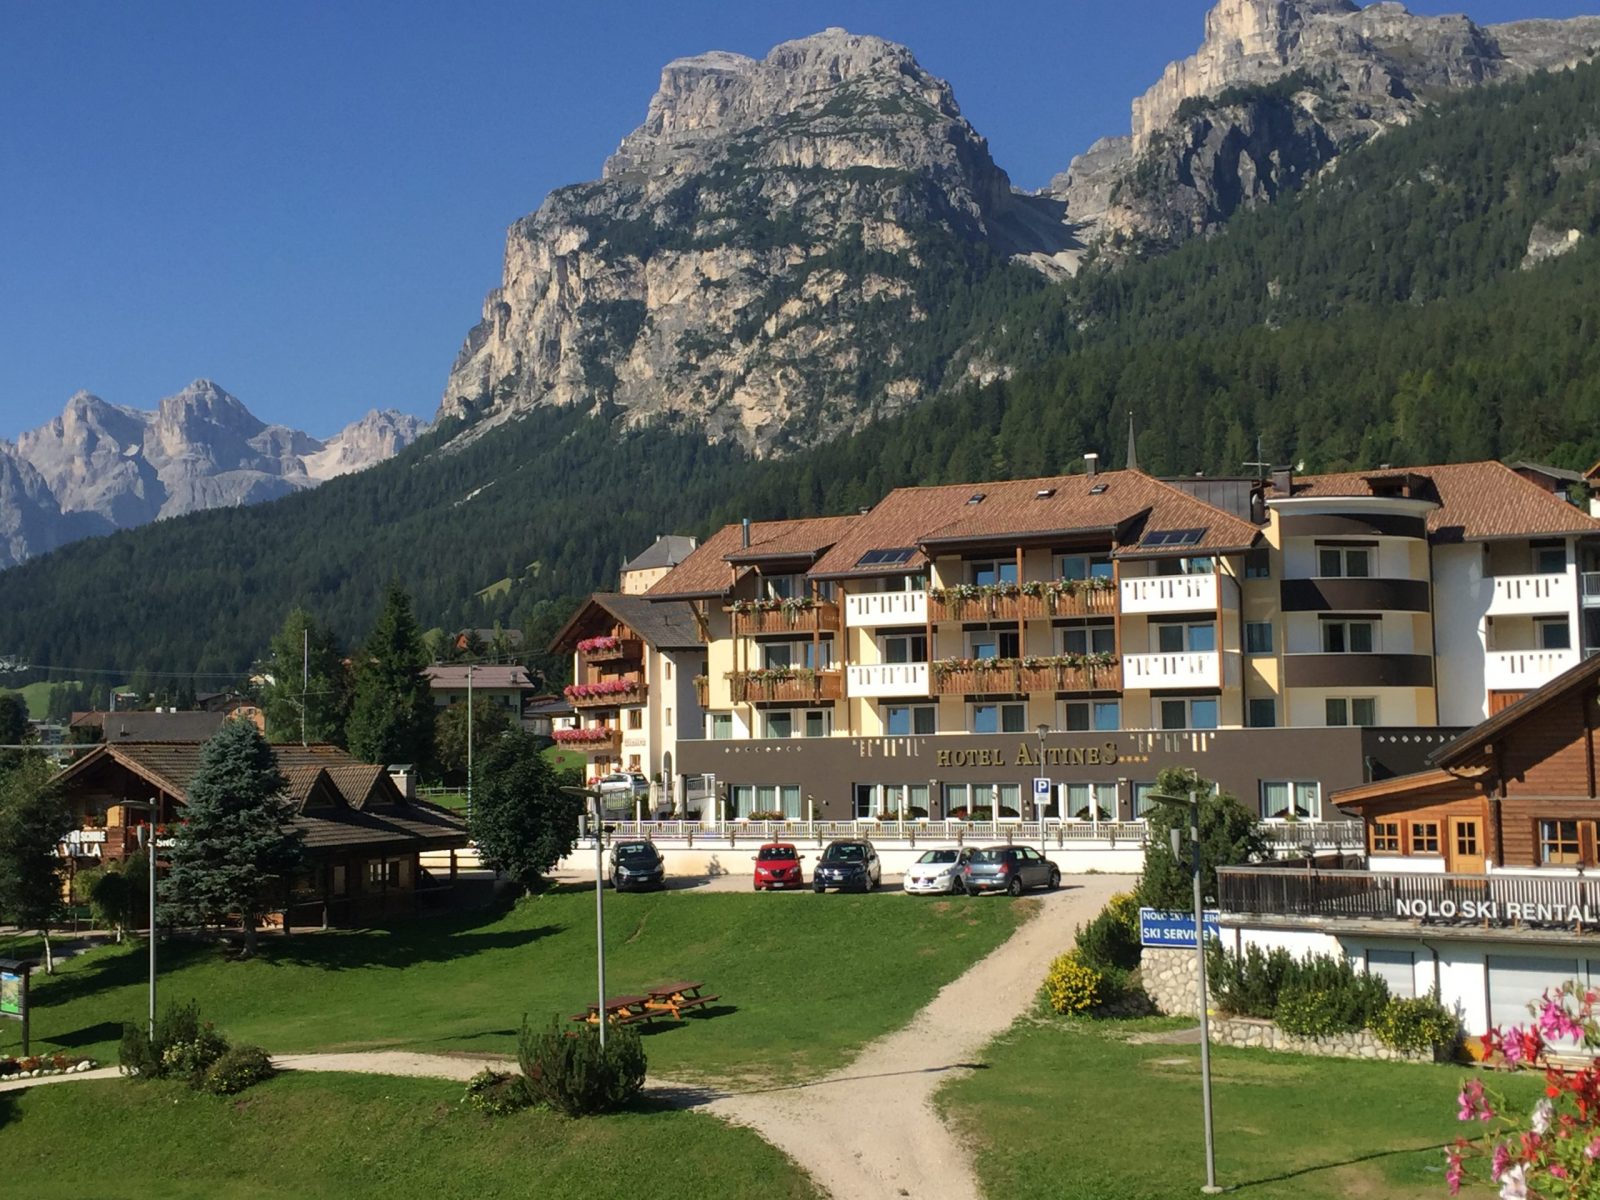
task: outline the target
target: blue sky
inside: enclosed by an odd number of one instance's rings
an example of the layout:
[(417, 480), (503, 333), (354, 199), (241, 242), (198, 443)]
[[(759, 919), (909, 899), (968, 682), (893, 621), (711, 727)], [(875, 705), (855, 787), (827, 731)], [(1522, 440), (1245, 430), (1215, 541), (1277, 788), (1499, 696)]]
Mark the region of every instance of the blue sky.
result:
[[(793, 3), (782, 0), (552, 3), (126, 3), (97, 0), (73, 4), (6, 4), (0, 73), (0, 438), (43, 422), (80, 388), (144, 409), (199, 375), (217, 379), (262, 417), (326, 435), (374, 406), (432, 415), (450, 362), (498, 276), (505, 228), (556, 186), (595, 177), (616, 142), (640, 120), (666, 60), (716, 47), (760, 56), (776, 42), (834, 25), (900, 40), (953, 86), (963, 109), (1018, 185), (1037, 188), (1097, 136), (1126, 131), (1130, 99), (1200, 41), (1206, 0), (1026, 0), (977, 6), (940, 0)], [(1465, 5), (1416, 0), (1414, 12), (1466, 11), (1482, 22), (1597, 11), (1596, 0), (1476, 0)]]

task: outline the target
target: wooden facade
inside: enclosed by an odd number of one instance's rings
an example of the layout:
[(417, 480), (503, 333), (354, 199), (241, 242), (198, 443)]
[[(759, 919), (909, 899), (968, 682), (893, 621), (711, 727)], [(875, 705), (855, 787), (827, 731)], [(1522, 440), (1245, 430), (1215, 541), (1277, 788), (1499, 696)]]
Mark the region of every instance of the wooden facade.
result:
[(1600, 801), (1596, 784), (1596, 726), (1600, 724), (1600, 657), (1594, 657), (1510, 704), (1432, 755), (1433, 770), (1381, 781), (1335, 794), (1334, 803), (1363, 817), (1373, 867), (1409, 865), (1428, 870), (1433, 859), (1446, 871), (1467, 873), (1496, 867), (1567, 869), (1600, 866)]

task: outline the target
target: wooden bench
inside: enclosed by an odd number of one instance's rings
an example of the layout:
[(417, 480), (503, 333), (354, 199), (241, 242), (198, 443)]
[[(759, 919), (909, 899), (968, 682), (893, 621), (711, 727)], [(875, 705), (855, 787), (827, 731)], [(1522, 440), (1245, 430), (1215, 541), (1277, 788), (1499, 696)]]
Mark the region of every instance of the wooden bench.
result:
[[(658, 1013), (648, 1006), (648, 996), (639, 995), (608, 998), (604, 1004), (606, 1019), (610, 1024), (621, 1025), (654, 1020)], [(584, 1012), (571, 1014), (570, 1020), (597, 1024), (599, 1020), (599, 1004), (589, 1004)]]
[(670, 1013), (676, 1020), (682, 1020), (684, 1011), (704, 1007), (720, 999), (719, 995), (704, 995), (700, 993), (704, 985), (698, 982), (685, 981), (677, 983), (661, 985), (650, 990), (645, 1002), (647, 1010), (659, 1013)]

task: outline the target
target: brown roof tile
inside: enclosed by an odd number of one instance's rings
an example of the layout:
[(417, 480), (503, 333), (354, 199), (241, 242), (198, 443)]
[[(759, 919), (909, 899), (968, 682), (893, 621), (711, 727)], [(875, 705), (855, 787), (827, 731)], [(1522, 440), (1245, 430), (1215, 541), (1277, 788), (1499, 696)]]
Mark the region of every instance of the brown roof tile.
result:
[(860, 518), (853, 515), (751, 523), (751, 545), (747, 548), (742, 545), (742, 525), (728, 525), (717, 531), (646, 593), (652, 600), (723, 596), (750, 566), (764, 558), (816, 557), (835, 543)]
[[(1438, 502), (1426, 519), (1430, 539), (1438, 543), (1513, 537), (1600, 533), (1600, 522), (1588, 516), (1559, 496), (1548, 492), (1501, 463), (1492, 461), (1410, 467), (1308, 476), (1293, 480), (1293, 497), (1374, 496), (1374, 483), (1411, 476), (1423, 484), (1418, 496)], [(1284, 494), (1274, 488), (1268, 497), (1281, 499)]]

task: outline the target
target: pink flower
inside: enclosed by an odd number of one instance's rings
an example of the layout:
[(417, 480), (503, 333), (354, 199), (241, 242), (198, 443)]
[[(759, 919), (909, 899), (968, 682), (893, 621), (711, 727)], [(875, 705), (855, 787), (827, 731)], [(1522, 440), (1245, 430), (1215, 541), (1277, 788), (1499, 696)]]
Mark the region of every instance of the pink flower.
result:
[(1474, 1078), (1465, 1084), (1458, 1095), (1458, 1121), (1467, 1121), (1475, 1119), (1486, 1122), (1492, 1120), (1495, 1114), (1486, 1099), (1483, 1084)]
[(1445, 1174), (1445, 1179), (1449, 1189), (1450, 1195), (1454, 1196), (1459, 1194), (1463, 1177), (1463, 1170), (1462, 1159), (1459, 1153), (1453, 1150), (1446, 1150), (1447, 1166)]
[(1584, 1029), (1566, 1009), (1564, 994), (1558, 992), (1553, 995), (1547, 991), (1544, 997), (1537, 1020), (1539, 1031), (1547, 1041), (1582, 1040)]
[(1494, 1147), (1491, 1160), (1491, 1179), (1497, 1183), (1510, 1165), (1511, 1159), (1510, 1150), (1504, 1142), (1497, 1142)]
[(1596, 1136), (1585, 1149), (1584, 1156), (1592, 1161), (1600, 1157), (1600, 1136)]

